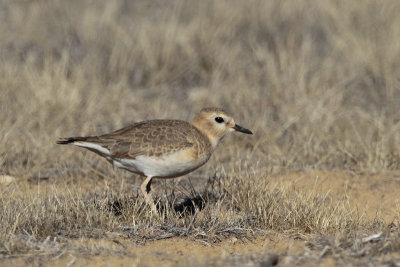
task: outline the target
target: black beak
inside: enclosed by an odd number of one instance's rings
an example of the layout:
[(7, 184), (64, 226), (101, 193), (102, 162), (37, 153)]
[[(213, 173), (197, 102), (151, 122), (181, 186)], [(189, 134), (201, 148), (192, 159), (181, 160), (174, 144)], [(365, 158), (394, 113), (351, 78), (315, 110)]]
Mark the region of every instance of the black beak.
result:
[(232, 128), (235, 129), (237, 131), (248, 134), (253, 134), (250, 130), (238, 125), (239, 124), (234, 124), (236, 125)]

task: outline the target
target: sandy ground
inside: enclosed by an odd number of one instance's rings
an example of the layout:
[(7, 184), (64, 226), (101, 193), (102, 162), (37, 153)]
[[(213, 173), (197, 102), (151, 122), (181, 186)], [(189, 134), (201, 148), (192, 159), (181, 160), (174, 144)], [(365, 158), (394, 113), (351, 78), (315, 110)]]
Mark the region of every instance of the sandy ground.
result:
[(329, 194), (333, 197), (344, 198), (348, 201), (349, 205), (358, 209), (360, 214), (367, 217), (371, 220), (378, 216), (387, 223), (392, 222), (396, 217), (400, 215), (400, 172), (391, 172), (376, 174), (362, 174), (345, 171), (339, 171), (310, 171), (294, 173), (289, 173), (285, 175), (278, 175), (271, 178), (271, 186), (282, 185), (295, 188), (296, 190), (307, 192), (312, 190), (322, 195)]
[(300, 252), (305, 249), (303, 242), (294, 240), (286, 240), (282, 238), (272, 236), (269, 238), (262, 238), (250, 241), (241, 241), (234, 238), (223, 241), (217, 244), (210, 245), (196, 241), (177, 238), (173, 238), (162, 240), (149, 242), (139, 245), (132, 244), (129, 240), (119, 239), (117, 243), (112, 241), (98, 240), (84, 240), (84, 242), (90, 243), (95, 246), (111, 248), (121, 246), (125, 247), (125, 253), (116, 255), (84, 255), (67, 252), (51, 258), (47, 257), (33, 257), (27, 256), (4, 260), (1, 263), (2, 266), (26, 266), (27, 264), (53, 266), (173, 266), (211, 263), (215, 265), (225, 265), (225, 263), (232, 262), (240, 263), (244, 261), (251, 262), (252, 258), (263, 256), (267, 260), (272, 255), (272, 251), (279, 254), (295, 254)]
[[(68, 249), (54, 255), (19, 255), (3, 258), (0, 262), (0, 266), (24, 266), (28, 265), (43, 266), (185, 266), (189, 265), (242, 266), (271, 266), (278, 259), (277, 264), (282, 266), (302, 264), (301, 258), (313, 253), (308, 244), (310, 237), (292, 236), (286, 233), (271, 233), (267, 231), (262, 235), (256, 236), (250, 240), (240, 240), (234, 237), (212, 244), (205, 242), (176, 237), (160, 240), (135, 243), (122, 234), (110, 234), (105, 240), (85, 239), (69, 240), (69, 247), (76, 247), (76, 251)], [(270, 187), (294, 187), (297, 191), (309, 192), (313, 190), (321, 194), (328, 194), (333, 197), (346, 198), (350, 206), (357, 207), (361, 215), (373, 220), (377, 215), (388, 224), (399, 217), (400, 211), (400, 172), (392, 172), (377, 174), (362, 174), (345, 171), (328, 171), (312, 170), (271, 176)], [(312, 257), (312, 261), (308, 262), (307, 266), (335, 266), (340, 265), (337, 260), (329, 256), (323, 257)], [(82, 254), (79, 249), (83, 245), (97, 252), (90, 254)], [(394, 259), (400, 263), (400, 253), (384, 256), (388, 259)], [(3, 181), (1, 186), (14, 186), (15, 181), (7, 182)], [(31, 190), (38, 190), (35, 186), (30, 185)], [(47, 187), (41, 184), (42, 191)]]

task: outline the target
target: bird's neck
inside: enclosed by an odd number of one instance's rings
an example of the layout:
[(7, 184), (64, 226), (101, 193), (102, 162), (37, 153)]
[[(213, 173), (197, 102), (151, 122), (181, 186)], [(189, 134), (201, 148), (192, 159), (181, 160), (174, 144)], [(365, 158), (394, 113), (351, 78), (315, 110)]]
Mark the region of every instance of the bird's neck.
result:
[(191, 123), (195, 128), (199, 130), (210, 143), (213, 149), (214, 150), (217, 146), (221, 138), (217, 136), (216, 136), (210, 131), (205, 130), (206, 127), (194, 119)]

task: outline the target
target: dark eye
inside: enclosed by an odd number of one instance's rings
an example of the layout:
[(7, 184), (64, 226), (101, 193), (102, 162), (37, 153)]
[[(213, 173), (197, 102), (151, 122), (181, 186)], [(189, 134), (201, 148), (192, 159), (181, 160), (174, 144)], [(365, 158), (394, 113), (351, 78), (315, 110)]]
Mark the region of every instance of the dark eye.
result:
[(221, 117), (216, 117), (215, 120), (216, 122), (220, 123), (224, 122), (224, 119)]

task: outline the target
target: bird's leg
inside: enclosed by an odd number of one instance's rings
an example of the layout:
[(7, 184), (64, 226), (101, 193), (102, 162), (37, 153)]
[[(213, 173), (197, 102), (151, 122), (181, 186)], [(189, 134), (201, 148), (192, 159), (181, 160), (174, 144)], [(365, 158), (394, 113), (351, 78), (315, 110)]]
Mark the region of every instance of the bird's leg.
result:
[(146, 186), (146, 192), (149, 193), (150, 193), (151, 189), (151, 185), (153, 180), (151, 179), (150, 179)]
[(156, 214), (157, 214), (157, 210), (152, 197), (149, 193), (151, 188), (150, 188), (152, 177), (150, 176), (148, 176), (141, 185), (141, 190), (143, 195), (144, 195), (146, 203), (150, 206), (153, 213)]

